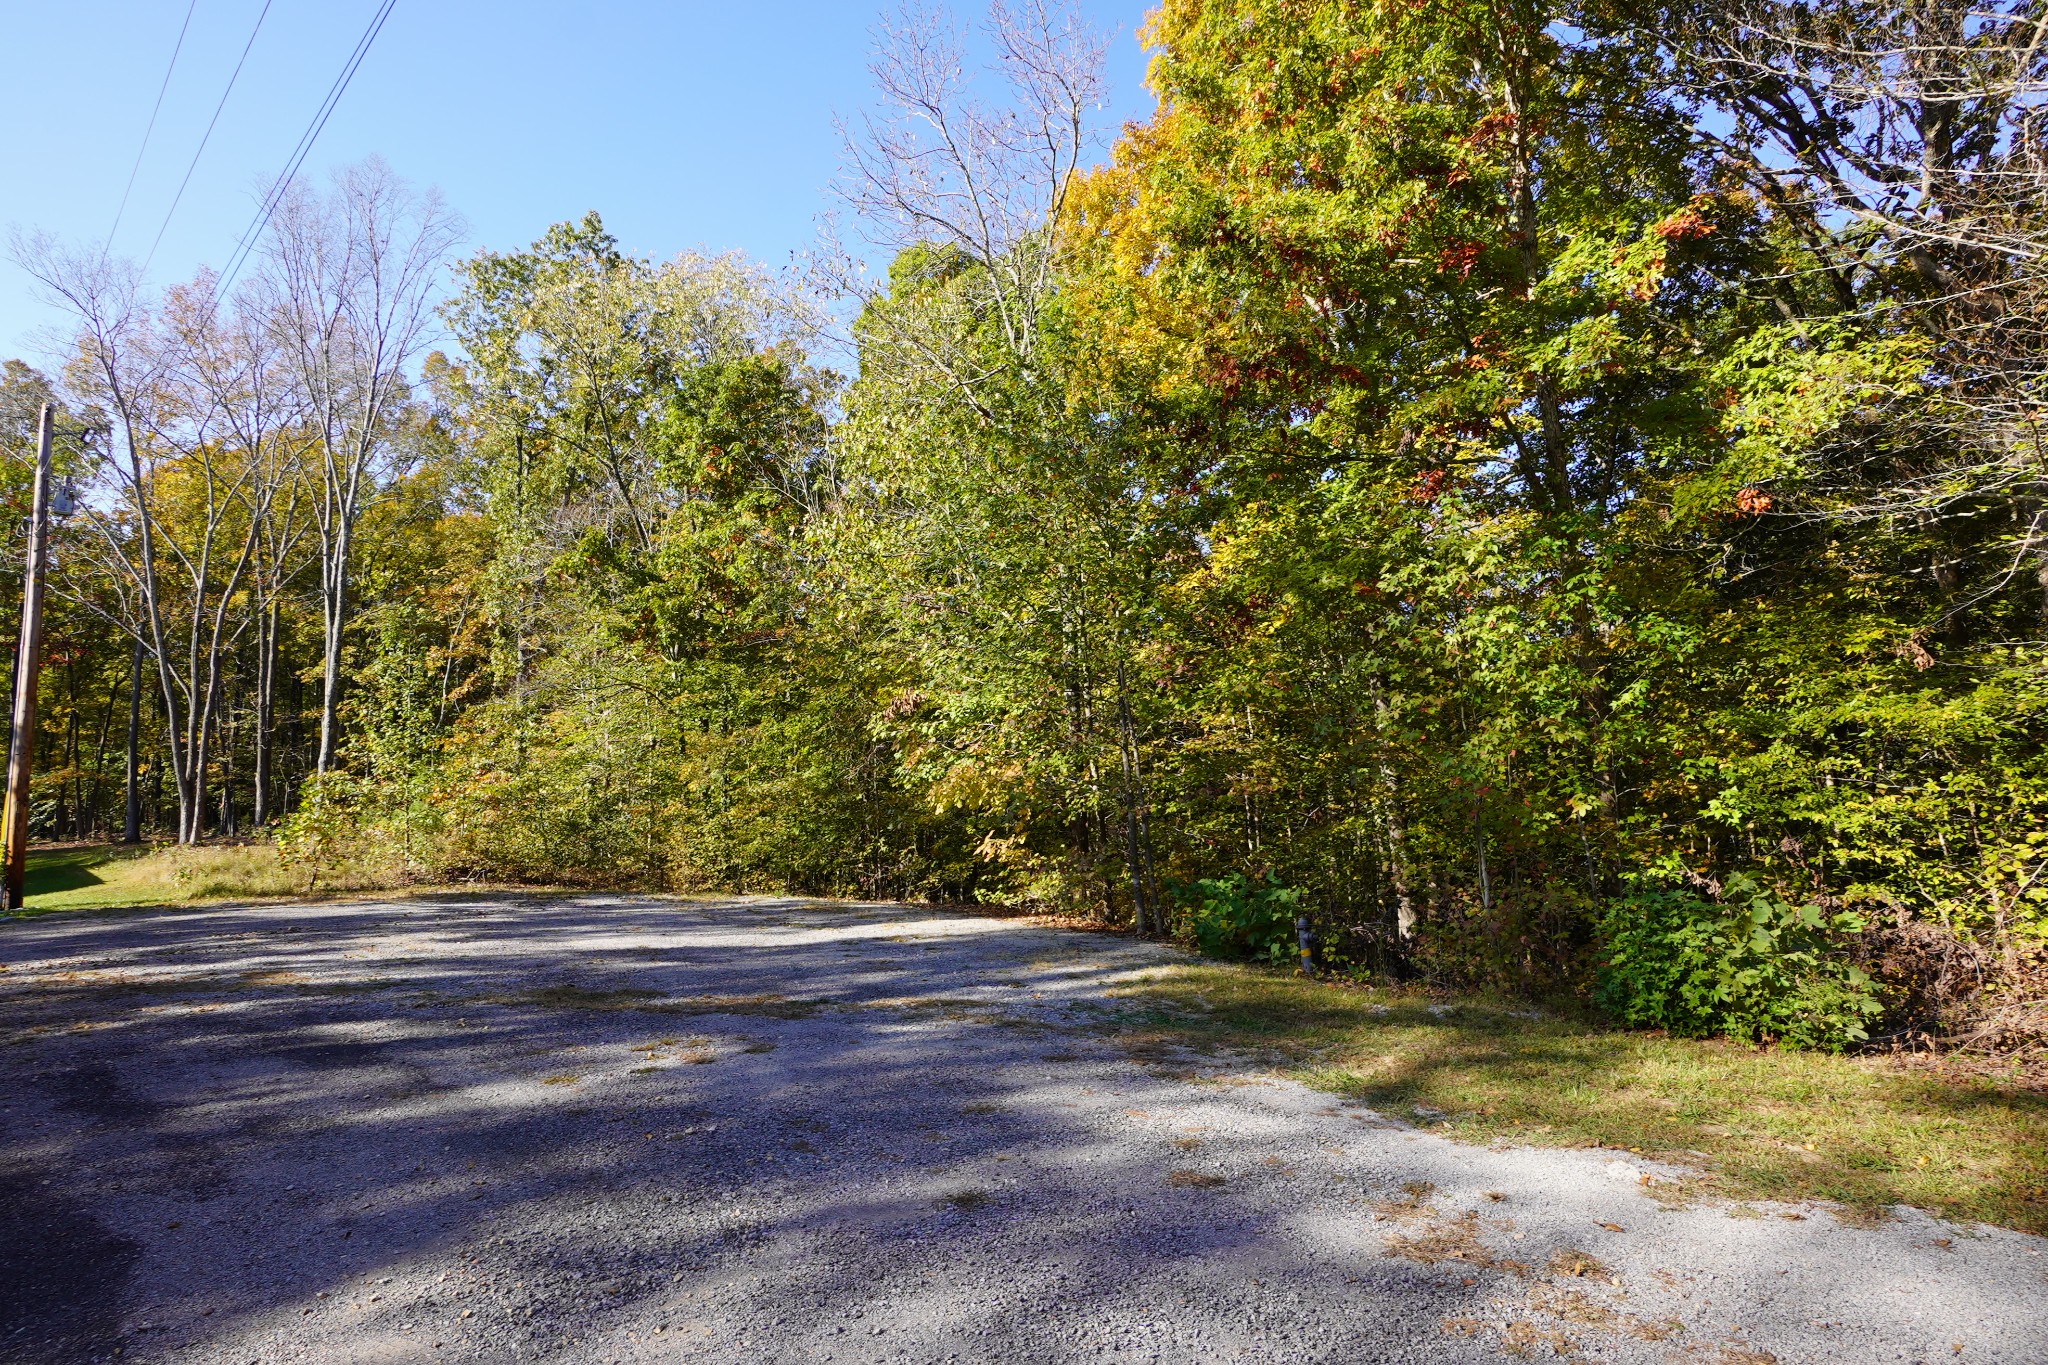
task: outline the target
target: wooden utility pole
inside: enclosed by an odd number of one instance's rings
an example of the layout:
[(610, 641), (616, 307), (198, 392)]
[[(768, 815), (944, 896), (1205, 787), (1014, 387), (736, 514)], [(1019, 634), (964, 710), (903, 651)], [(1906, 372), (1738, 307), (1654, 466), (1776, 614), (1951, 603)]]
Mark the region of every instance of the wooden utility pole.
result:
[(20, 629), (17, 653), (4, 815), (0, 817), (0, 840), (4, 840), (4, 909), (20, 909), (24, 901), (29, 787), (33, 754), (42, 633), (42, 609), (47, 563), (47, 548), (51, 487), (51, 452), (55, 414), (54, 404), (45, 403), (41, 409)]

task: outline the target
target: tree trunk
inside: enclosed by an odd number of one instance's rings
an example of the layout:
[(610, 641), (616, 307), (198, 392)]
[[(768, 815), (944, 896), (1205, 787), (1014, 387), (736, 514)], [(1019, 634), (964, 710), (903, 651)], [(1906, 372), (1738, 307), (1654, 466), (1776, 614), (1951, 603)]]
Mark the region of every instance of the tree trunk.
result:
[(91, 833), (96, 836), (102, 828), (101, 813), (107, 751), (114, 711), (120, 695), (120, 685), (118, 679), (110, 689), (99, 729), (91, 792), (86, 808), (90, 813), (88, 819)]
[(139, 760), (142, 646), (139, 640), (132, 646), (128, 723), (126, 741), (123, 842), (127, 844), (139, 843), (141, 835), (141, 794), (139, 782)]
[(1149, 895), (1149, 834), (1143, 813), (1144, 791), (1135, 735), (1135, 724), (1128, 704), (1126, 670), (1120, 658), (1117, 665), (1117, 694), (1119, 745), (1123, 764), (1127, 862), (1134, 895), (1134, 918), (1136, 931), (1141, 935), (1164, 931), (1164, 917)]
[(345, 514), (338, 529), (329, 563), (322, 570), (328, 581), (324, 599), (324, 649), (319, 746), (315, 771), (324, 776), (332, 764), (337, 740), (337, 715), (341, 686), (340, 656), (347, 604), (348, 574), (352, 528)]
[(274, 597), (264, 608), (258, 623), (257, 668), (253, 746), (252, 826), (259, 831), (274, 817), (270, 796), (277, 629), (277, 607)]

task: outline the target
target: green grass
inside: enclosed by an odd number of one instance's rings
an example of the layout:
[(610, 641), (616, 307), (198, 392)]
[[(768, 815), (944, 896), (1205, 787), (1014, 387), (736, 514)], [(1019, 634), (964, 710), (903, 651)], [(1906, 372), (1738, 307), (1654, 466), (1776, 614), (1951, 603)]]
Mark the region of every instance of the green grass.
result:
[(1903, 1203), (1951, 1217), (2048, 1234), (2048, 1094), (1992, 1078), (1945, 1076), (1879, 1059), (1768, 1050), (1619, 1030), (1480, 998), (1365, 990), (1303, 980), (1281, 969), (1215, 964), (1169, 969), (1120, 992), (1140, 1012), (1132, 1022), (1155, 1037), (1199, 1046), (1250, 1049), (1270, 1057), (1298, 1079), (1466, 1141), (1619, 1148), (1688, 1165), (1701, 1172), (1686, 1190), (1734, 1199), (1825, 1200), (1866, 1216)]
[[(23, 916), (73, 910), (178, 905), (208, 901), (305, 895), (308, 889), (303, 871), (285, 864), (268, 844), (183, 847), (101, 845), (29, 850)], [(381, 869), (350, 869), (322, 874), (319, 891), (381, 890), (400, 884)]]

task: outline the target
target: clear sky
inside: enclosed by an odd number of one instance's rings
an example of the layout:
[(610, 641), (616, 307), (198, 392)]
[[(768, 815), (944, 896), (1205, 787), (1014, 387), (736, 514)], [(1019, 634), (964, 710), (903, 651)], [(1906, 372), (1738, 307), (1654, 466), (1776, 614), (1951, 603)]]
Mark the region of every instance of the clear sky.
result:
[[(469, 225), (468, 246), (520, 247), (552, 223), (597, 208), (626, 248), (645, 255), (735, 248), (776, 267), (810, 244), (839, 155), (832, 114), (856, 112), (867, 99), (866, 36), (880, 0), (579, 0), (399, 0), (306, 165), (312, 172), (378, 153), (410, 181), (437, 186)], [(6, 0), (0, 7), (0, 223), (96, 242), (110, 231), (190, 0)], [(224, 260), (379, 5), (379, 0), (272, 0), (240, 74), (157, 249), (149, 273), (162, 283)], [(113, 247), (136, 260), (148, 254), (265, 0), (198, 0)], [(1092, 24), (1110, 36), (1111, 125), (1150, 110), (1135, 32), (1145, 0), (1083, 0)], [(0, 262), (0, 355), (42, 360), (40, 334), (61, 319), (36, 303), (29, 283), (12, 262)]]

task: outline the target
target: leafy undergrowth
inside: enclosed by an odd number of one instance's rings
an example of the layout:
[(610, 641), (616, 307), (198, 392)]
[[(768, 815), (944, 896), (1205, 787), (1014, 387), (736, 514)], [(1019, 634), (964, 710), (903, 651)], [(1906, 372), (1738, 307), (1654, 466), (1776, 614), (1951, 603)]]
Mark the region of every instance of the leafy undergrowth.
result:
[(1120, 992), (1143, 1011), (1141, 1026), (1196, 1046), (1248, 1049), (1273, 1057), (1295, 1078), (1467, 1141), (1618, 1148), (1697, 1169), (1688, 1187), (1702, 1194), (1739, 1199), (1825, 1200), (1866, 1215), (1903, 1203), (1950, 1217), (2048, 1234), (2048, 1093), (1989, 1077), (1940, 1077), (1880, 1059), (1773, 1050), (1619, 1030), (1480, 997), (1362, 989), (1303, 980), (1281, 968), (1195, 964), (1154, 973)]
[[(282, 861), (271, 844), (148, 847), (144, 846), (92, 845), (30, 850), (27, 862), (25, 916), (69, 910), (176, 905), (218, 900), (302, 896), (309, 892), (305, 870)], [(317, 891), (340, 892), (392, 889), (405, 884), (396, 867), (349, 866), (322, 870)]]

